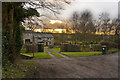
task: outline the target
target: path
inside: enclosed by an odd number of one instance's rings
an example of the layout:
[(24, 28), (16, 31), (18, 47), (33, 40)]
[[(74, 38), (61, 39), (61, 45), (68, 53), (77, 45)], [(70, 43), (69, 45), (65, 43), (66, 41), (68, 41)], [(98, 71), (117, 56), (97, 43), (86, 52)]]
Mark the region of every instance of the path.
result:
[(86, 57), (81, 57), (68, 59), (64, 58), (56, 59), (57, 58), (49, 59), (32, 60), (23, 60), (26, 61), (31, 61), (39, 64), (35, 67), (37, 68), (33, 70), (29, 70), (31, 71), (26, 75), (26, 78), (114, 78), (118, 77), (118, 53), (113, 53), (115, 54), (105, 55), (94, 56)]
[(50, 49), (45, 49), (46, 52), (53, 58), (55, 58), (55, 56), (50, 53), (53, 52), (54, 52), (62, 56), (67, 59), (71, 59), (69, 57), (58, 52), (54, 50)]
[(53, 58), (57, 58), (53, 55), (52, 55), (49, 49), (45, 49), (45, 51)]

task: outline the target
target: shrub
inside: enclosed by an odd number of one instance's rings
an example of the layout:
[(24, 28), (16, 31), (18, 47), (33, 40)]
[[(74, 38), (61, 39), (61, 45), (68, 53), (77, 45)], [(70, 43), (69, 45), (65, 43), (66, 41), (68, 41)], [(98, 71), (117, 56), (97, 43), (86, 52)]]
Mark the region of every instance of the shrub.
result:
[(108, 50), (108, 54), (111, 53), (119, 51), (119, 49), (115, 48), (110, 48), (112, 49)]
[(47, 47), (52, 48), (53, 48), (53, 45), (50, 45)]
[(26, 49), (24, 45), (23, 46), (20, 52), (21, 53), (26, 53)]
[(108, 50), (112, 48), (118, 48), (118, 44), (114, 42), (110, 41), (102, 41), (101, 40), (100, 45), (106, 45)]
[(101, 44), (96, 44), (95, 46), (94, 44), (93, 51), (101, 51), (102, 49), (101, 48)]
[(90, 49), (89, 45), (83, 45), (85, 46), (81, 45), (80, 48), (82, 52), (87, 52), (91, 51), (91, 47)]
[(62, 44), (61, 45), (61, 52), (79, 52), (80, 50), (80, 45), (74, 44), (64, 43)]
[(118, 44), (118, 49), (120, 49), (120, 38), (113, 41), (117, 44)]

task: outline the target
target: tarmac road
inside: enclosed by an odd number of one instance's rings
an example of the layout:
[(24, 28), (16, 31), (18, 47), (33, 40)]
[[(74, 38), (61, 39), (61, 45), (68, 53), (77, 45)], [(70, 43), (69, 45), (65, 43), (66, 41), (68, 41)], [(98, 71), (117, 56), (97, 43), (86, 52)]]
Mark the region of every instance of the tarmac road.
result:
[(56, 59), (58, 58), (48, 59), (32, 60), (23, 60), (25, 61), (29, 61), (33, 62), (38, 63), (38, 66), (35, 66), (34, 70), (33, 68), (29, 69), (29, 73), (27, 75), (26, 73), (26, 78), (118, 78), (118, 52), (115, 53), (107, 55), (100, 55), (85, 57), (70, 58), (66, 58)]

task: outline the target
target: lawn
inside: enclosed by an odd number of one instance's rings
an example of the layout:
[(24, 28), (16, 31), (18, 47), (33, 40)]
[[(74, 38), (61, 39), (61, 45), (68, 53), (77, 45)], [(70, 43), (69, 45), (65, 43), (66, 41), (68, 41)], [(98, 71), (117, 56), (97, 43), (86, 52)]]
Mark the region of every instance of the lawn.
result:
[(44, 49), (51, 49), (55, 51), (60, 52), (60, 48), (54, 48), (44, 47)]
[(58, 58), (62, 58), (64, 57), (54, 52), (51, 52), (51, 54)]
[[(34, 58), (32, 59), (51, 59), (51, 56), (45, 52), (37, 52), (39, 53), (34, 53)], [(33, 56), (33, 53), (23, 53), (27, 55)]]
[(63, 52), (61, 53), (70, 57), (75, 57), (88, 56), (97, 55), (101, 55), (103, 53), (101, 52)]
[(59, 52), (60, 52), (60, 48), (52, 48), (52, 50)]
[(48, 47), (44, 47), (44, 49), (51, 49)]

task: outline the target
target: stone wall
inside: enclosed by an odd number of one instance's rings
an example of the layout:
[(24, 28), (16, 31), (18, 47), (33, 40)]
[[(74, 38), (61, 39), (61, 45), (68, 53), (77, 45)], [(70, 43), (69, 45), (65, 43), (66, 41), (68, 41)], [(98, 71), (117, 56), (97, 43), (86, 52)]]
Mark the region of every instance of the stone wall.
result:
[(44, 52), (44, 44), (37, 44), (38, 52)]
[(61, 52), (80, 52), (80, 45), (78, 44), (74, 44), (64, 43), (62, 44), (61, 45)]
[(90, 47), (90, 45), (86, 45), (76, 44), (62, 43), (61, 46), (61, 52), (81, 52), (86, 51), (84, 52), (95, 51), (101, 51), (101, 45), (97, 44), (91, 46), (93, 47)]
[(33, 53), (33, 51), (36, 52), (44, 52), (44, 45), (42, 44), (34, 44), (36, 45), (30, 44), (25, 44), (26, 52), (27, 53)]

